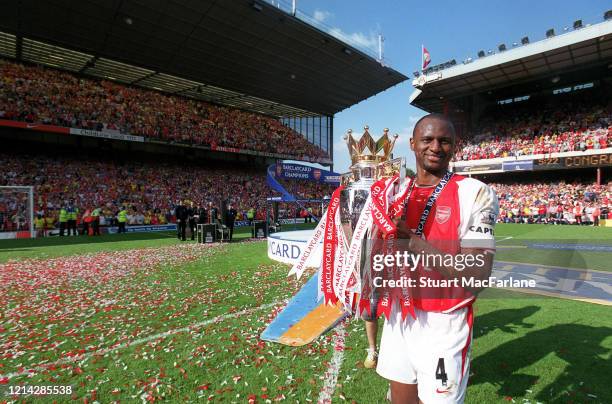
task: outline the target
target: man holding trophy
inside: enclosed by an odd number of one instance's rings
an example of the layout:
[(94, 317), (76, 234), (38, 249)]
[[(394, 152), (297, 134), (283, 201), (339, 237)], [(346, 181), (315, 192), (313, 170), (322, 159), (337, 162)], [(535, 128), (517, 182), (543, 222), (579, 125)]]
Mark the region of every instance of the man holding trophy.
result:
[[(376, 367), (378, 373), (390, 381), (390, 399), (395, 403), (463, 402), (468, 380), (473, 316), (472, 305), (481, 287), (476, 281), (489, 279), (495, 247), (494, 227), (498, 212), (497, 197), (491, 189), (479, 181), (449, 172), (449, 163), (455, 150), (456, 137), (453, 123), (443, 115), (429, 114), (416, 123), (410, 144), (418, 165), (416, 179), (404, 179), (405, 163), (403, 159), (392, 159), (391, 153), (398, 135), (391, 141), (387, 129), (378, 141), (372, 140), (367, 127), (359, 141), (354, 140), (350, 131), (346, 137), (352, 160), (351, 172), (343, 175), (341, 185), (332, 195), (328, 208), (290, 273), (300, 277), (321, 241), (323, 250), (318, 275), (318, 291), (326, 306), (359, 314), (365, 320), (369, 345), (366, 367)], [(376, 358), (377, 319), (380, 315), (385, 317), (379, 357)]]
[[(414, 286), (395, 291), (399, 305), (394, 305), (384, 313), (386, 318), (382, 336), (377, 372), (390, 381), (392, 403), (444, 402), (444, 403), (464, 402), (469, 372), (473, 317), (472, 305), (479, 290), (474, 281), (488, 279), (492, 269), (495, 244), (493, 229), (498, 212), (497, 197), (491, 189), (480, 181), (452, 174), (448, 169), (454, 150), (456, 139), (455, 130), (450, 120), (442, 115), (432, 114), (424, 117), (416, 123), (410, 144), (416, 158), (417, 174), (409, 186), (400, 217), (390, 211), (393, 226), (384, 237), (396, 238), (394, 254), (411, 254), (412, 264), (410, 275)], [(392, 286), (379, 290), (380, 296), (393, 295)], [(404, 310), (405, 295), (409, 295), (408, 310)], [(424, 266), (414, 262), (428, 262)]]

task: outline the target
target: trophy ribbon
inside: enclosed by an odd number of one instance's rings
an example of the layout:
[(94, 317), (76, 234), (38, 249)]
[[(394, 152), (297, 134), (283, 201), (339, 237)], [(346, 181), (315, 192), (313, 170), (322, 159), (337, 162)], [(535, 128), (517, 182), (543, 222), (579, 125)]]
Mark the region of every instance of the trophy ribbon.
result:
[[(324, 234), (325, 226), (326, 222), (327, 212), (325, 212), (313, 232), (313, 234), (306, 244), (306, 246), (301, 253), (298, 259), (289, 272), (288, 276), (295, 274), (297, 279), (300, 279), (304, 271), (307, 267), (308, 260), (314, 253), (319, 246), (319, 241), (323, 238)], [(316, 266), (319, 267), (320, 265), (319, 261)]]
[[(396, 240), (397, 236), (397, 228), (391, 219), (401, 214), (405, 201), (410, 194), (411, 182), (409, 179), (404, 182), (396, 194), (392, 196), (393, 186), (397, 180), (397, 175), (389, 179), (383, 179), (376, 182), (372, 187), (372, 212), (375, 223), (382, 234), (383, 255), (394, 254), (397, 246)], [(401, 291), (400, 305), (403, 320), (409, 312), (414, 317), (415, 315), (410, 295), (407, 288), (405, 286)], [(380, 315), (384, 315), (388, 320), (390, 315), (392, 304), (392, 297), (388, 290), (385, 289), (379, 302), (378, 311)], [(408, 276), (405, 266), (396, 271), (396, 266), (387, 266), (385, 269), (385, 277), (391, 280), (394, 276), (394, 272), (399, 272), (400, 276)], [(390, 215), (386, 214), (390, 210)]]
[(334, 291), (335, 295), (338, 300), (343, 300), (344, 296), (339, 292), (341, 277), (341, 267), (342, 269), (346, 260), (347, 244), (346, 236), (344, 233), (340, 220), (340, 213), (338, 210), (336, 221), (336, 251), (334, 265), (334, 277), (333, 281)]
[[(359, 277), (356, 264), (361, 255), (362, 243), (363, 239), (370, 228), (372, 223), (371, 206), (371, 199), (369, 196), (364, 208), (361, 212), (355, 228), (351, 242), (347, 252), (347, 258), (344, 262), (344, 265), (339, 269), (340, 277), (339, 287), (337, 293), (339, 298), (344, 298), (348, 289), (356, 286)], [(346, 309), (350, 311), (352, 304), (352, 299), (349, 300), (343, 299)]]
[(340, 205), (340, 192), (345, 187), (341, 186), (336, 189), (332, 195), (327, 214), (325, 228), (325, 232), (323, 240), (323, 265), (320, 280), (323, 294), (326, 304), (336, 304), (337, 298), (334, 289), (334, 271), (335, 257), (338, 244), (338, 234), (336, 224), (338, 221), (338, 209)]
[[(409, 186), (411, 182), (409, 179), (402, 184), (398, 193), (394, 196), (390, 198), (390, 195), (393, 191), (392, 187), (398, 179), (397, 175), (391, 178), (382, 179), (373, 184), (371, 189), (372, 197), (372, 215), (377, 226), (384, 234), (385, 238), (392, 234), (396, 234), (397, 230), (395, 225), (391, 219), (401, 213), (405, 199), (408, 196)], [(391, 201), (391, 206), (389, 210), (389, 198)], [(386, 213), (390, 210), (390, 215)]]

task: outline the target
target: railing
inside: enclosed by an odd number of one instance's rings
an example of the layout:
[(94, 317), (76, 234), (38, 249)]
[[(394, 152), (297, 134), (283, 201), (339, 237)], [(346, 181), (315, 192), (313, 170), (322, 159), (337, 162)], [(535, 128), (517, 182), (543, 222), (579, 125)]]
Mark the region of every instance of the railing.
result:
[(351, 39), (351, 34), (346, 33), (337, 27), (332, 27), (327, 25), (313, 16), (307, 14), (296, 8), (294, 10), (294, 2), (290, 0), (263, 0), (267, 3), (279, 9), (324, 32), (344, 42), (361, 51), (374, 59), (379, 60), (378, 49), (376, 44), (376, 48), (364, 46), (357, 43)]

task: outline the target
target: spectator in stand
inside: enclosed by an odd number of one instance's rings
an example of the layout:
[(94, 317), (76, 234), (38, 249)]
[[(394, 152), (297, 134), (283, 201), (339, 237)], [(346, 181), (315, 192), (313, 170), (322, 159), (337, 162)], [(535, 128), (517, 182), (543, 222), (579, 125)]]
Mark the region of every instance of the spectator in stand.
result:
[[(68, 214), (66, 210), (61, 214), (59, 208), (68, 206), (64, 201), (73, 200), (73, 206), (101, 208), (100, 224), (104, 226), (117, 225), (121, 217), (120, 231), (125, 232), (129, 215), (133, 223), (144, 221), (144, 212), (151, 212), (151, 223), (166, 224), (173, 216), (171, 212), (175, 201), (182, 198), (185, 192), (189, 192), (188, 199), (196, 201), (229, 200), (237, 211), (242, 212), (242, 217), (266, 219), (267, 197), (276, 195), (267, 185), (265, 170), (258, 171), (250, 170), (177, 165), (172, 163), (135, 161), (126, 163), (108, 161), (100, 156), (89, 156), (84, 153), (76, 158), (67, 154), (50, 156), (13, 153), (0, 154), (0, 163), (4, 169), (0, 173), (0, 185), (34, 185), (35, 199), (47, 215), (47, 229), (53, 229), (59, 218), (65, 233)], [(325, 196), (329, 196), (335, 187), (311, 181), (285, 181), (284, 186), (298, 198), (320, 200)], [(14, 231), (20, 222), (12, 220), (20, 210), (26, 210), (27, 200), (5, 194), (5, 199), (0, 200), (0, 211), (4, 217), (2, 224), (7, 231)], [(295, 204), (279, 204), (279, 219), (290, 218), (287, 212), (290, 207), (295, 215)], [(306, 203), (306, 210), (312, 209), (314, 217), (321, 217), (321, 203)], [(80, 217), (82, 226), (85, 217), (91, 216), (91, 212)], [(131, 207), (120, 215), (124, 205)], [(188, 177), (189, 181), (175, 180)], [(29, 228), (29, 224), (23, 223), (23, 228)]]
[(552, 153), (612, 148), (612, 103), (604, 90), (557, 96), (540, 101), (536, 100), (514, 106), (497, 106), (484, 114), (478, 127), (463, 136), (458, 145), (454, 161), (477, 160), (504, 157), (515, 157), (527, 155), (548, 155)]
[[(509, 223), (531, 223), (535, 221), (529, 218), (532, 213), (537, 211), (537, 222), (557, 224), (578, 224), (595, 222), (594, 212), (600, 211), (599, 216), (610, 209), (610, 193), (608, 189), (612, 186), (612, 182), (605, 186), (599, 186), (594, 184), (568, 183), (562, 181), (553, 183), (499, 184), (490, 184), (498, 195), (500, 206), (500, 215), (499, 220)], [(591, 204), (591, 209), (585, 214), (584, 204)], [(548, 206), (545, 214), (544, 206)]]
[(0, 60), (0, 118), (4, 119), (68, 127), (119, 132), (174, 143), (204, 146), (214, 149), (225, 147), (251, 151), (282, 154), (295, 159), (317, 160), (329, 157), (325, 151), (311, 143), (303, 136), (274, 118), (144, 89), (124, 86), (113, 82), (81, 78), (66, 72)]

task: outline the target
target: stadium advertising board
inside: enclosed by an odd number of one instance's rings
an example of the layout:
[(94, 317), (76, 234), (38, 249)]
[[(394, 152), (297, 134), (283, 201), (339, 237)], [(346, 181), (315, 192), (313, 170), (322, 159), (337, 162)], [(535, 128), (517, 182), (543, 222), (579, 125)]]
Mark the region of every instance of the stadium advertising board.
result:
[(535, 169), (539, 170), (560, 169), (585, 168), (588, 167), (603, 167), (612, 166), (612, 154), (595, 154), (591, 155), (586, 155), (562, 157), (546, 158), (537, 160), (536, 162)]
[[(296, 159), (296, 156), (289, 155), (276, 153), (254, 151), (250, 150), (242, 149), (237, 148), (212, 145), (210, 150), (214, 151), (218, 151), (232, 153), (246, 154), (267, 157), (283, 159)], [(306, 157), (297, 160), (303, 160), (317, 163), (330, 164), (333, 160), (326, 158), (311, 158)]]
[(6, 120), (0, 120), (0, 126), (31, 130), (42, 132), (53, 133), (66, 134), (101, 138), (137, 142), (144, 142), (144, 137), (125, 134), (121, 133), (118, 131), (104, 130), (100, 131), (85, 129), (62, 127), (62, 126), (39, 124), (34, 124), (25, 122)]
[[(126, 226), (126, 232), (130, 233), (135, 232), (146, 232), (169, 231), (176, 231), (177, 229), (176, 224), (167, 224), (165, 225), (136, 225)], [(106, 232), (110, 234), (116, 234), (118, 231), (118, 227), (110, 227), (106, 228)], [(100, 230), (103, 232), (103, 229)]]
[(340, 174), (326, 170), (299, 164), (289, 163), (276, 164), (274, 173), (276, 178), (289, 179), (303, 179), (339, 185), (340, 181)]
[[(268, 238), (268, 258), (288, 264), (294, 264), (300, 256), (302, 252), (302, 249), (306, 247), (306, 240), (278, 238), (271, 234)], [(321, 249), (317, 249), (313, 255), (309, 260), (309, 262), (320, 262), (321, 258)]]
[[(286, 219), (280, 219), (277, 221), (281, 224), (298, 224), (305, 223), (305, 219), (303, 218), (290, 218)], [(241, 221), (235, 221), (234, 226), (237, 227), (244, 227), (249, 226), (249, 222), (245, 220)]]
[(502, 164), (498, 163), (494, 163), (492, 164), (488, 164), (474, 165), (462, 167), (456, 167), (454, 172), (461, 173), (484, 172), (503, 170), (502, 169)]
[(0, 119), (0, 126), (15, 128), (30, 130), (42, 132), (54, 133), (65, 134), (69, 134), (69, 128), (52, 125), (38, 124), (34, 124), (25, 122), (8, 120)]
[(534, 164), (533, 160), (524, 160), (526, 161), (521, 161), (503, 162), (502, 165), (502, 170), (505, 171), (529, 171), (533, 170)]
[(109, 139), (126, 141), (139, 142), (143, 142), (145, 141), (143, 136), (138, 136), (120, 133), (119, 131), (115, 131), (105, 130), (100, 131), (85, 129), (70, 128), (70, 134), (74, 135), (92, 137)]
[[(124, 141), (139, 142), (152, 141), (149, 139), (145, 140), (144, 136), (139, 136), (121, 133), (118, 131), (104, 130), (100, 131), (85, 129), (64, 127), (60, 126), (40, 124), (35, 124), (24, 122), (0, 119), (0, 126), (30, 130), (41, 132), (92, 137)], [(296, 159), (296, 156), (281, 154), (248, 150), (229, 147), (222, 147), (214, 145), (211, 147), (199, 147), (208, 150), (251, 155), (283, 159)], [(303, 160), (316, 163), (329, 164), (333, 161), (328, 158), (305, 158)]]

